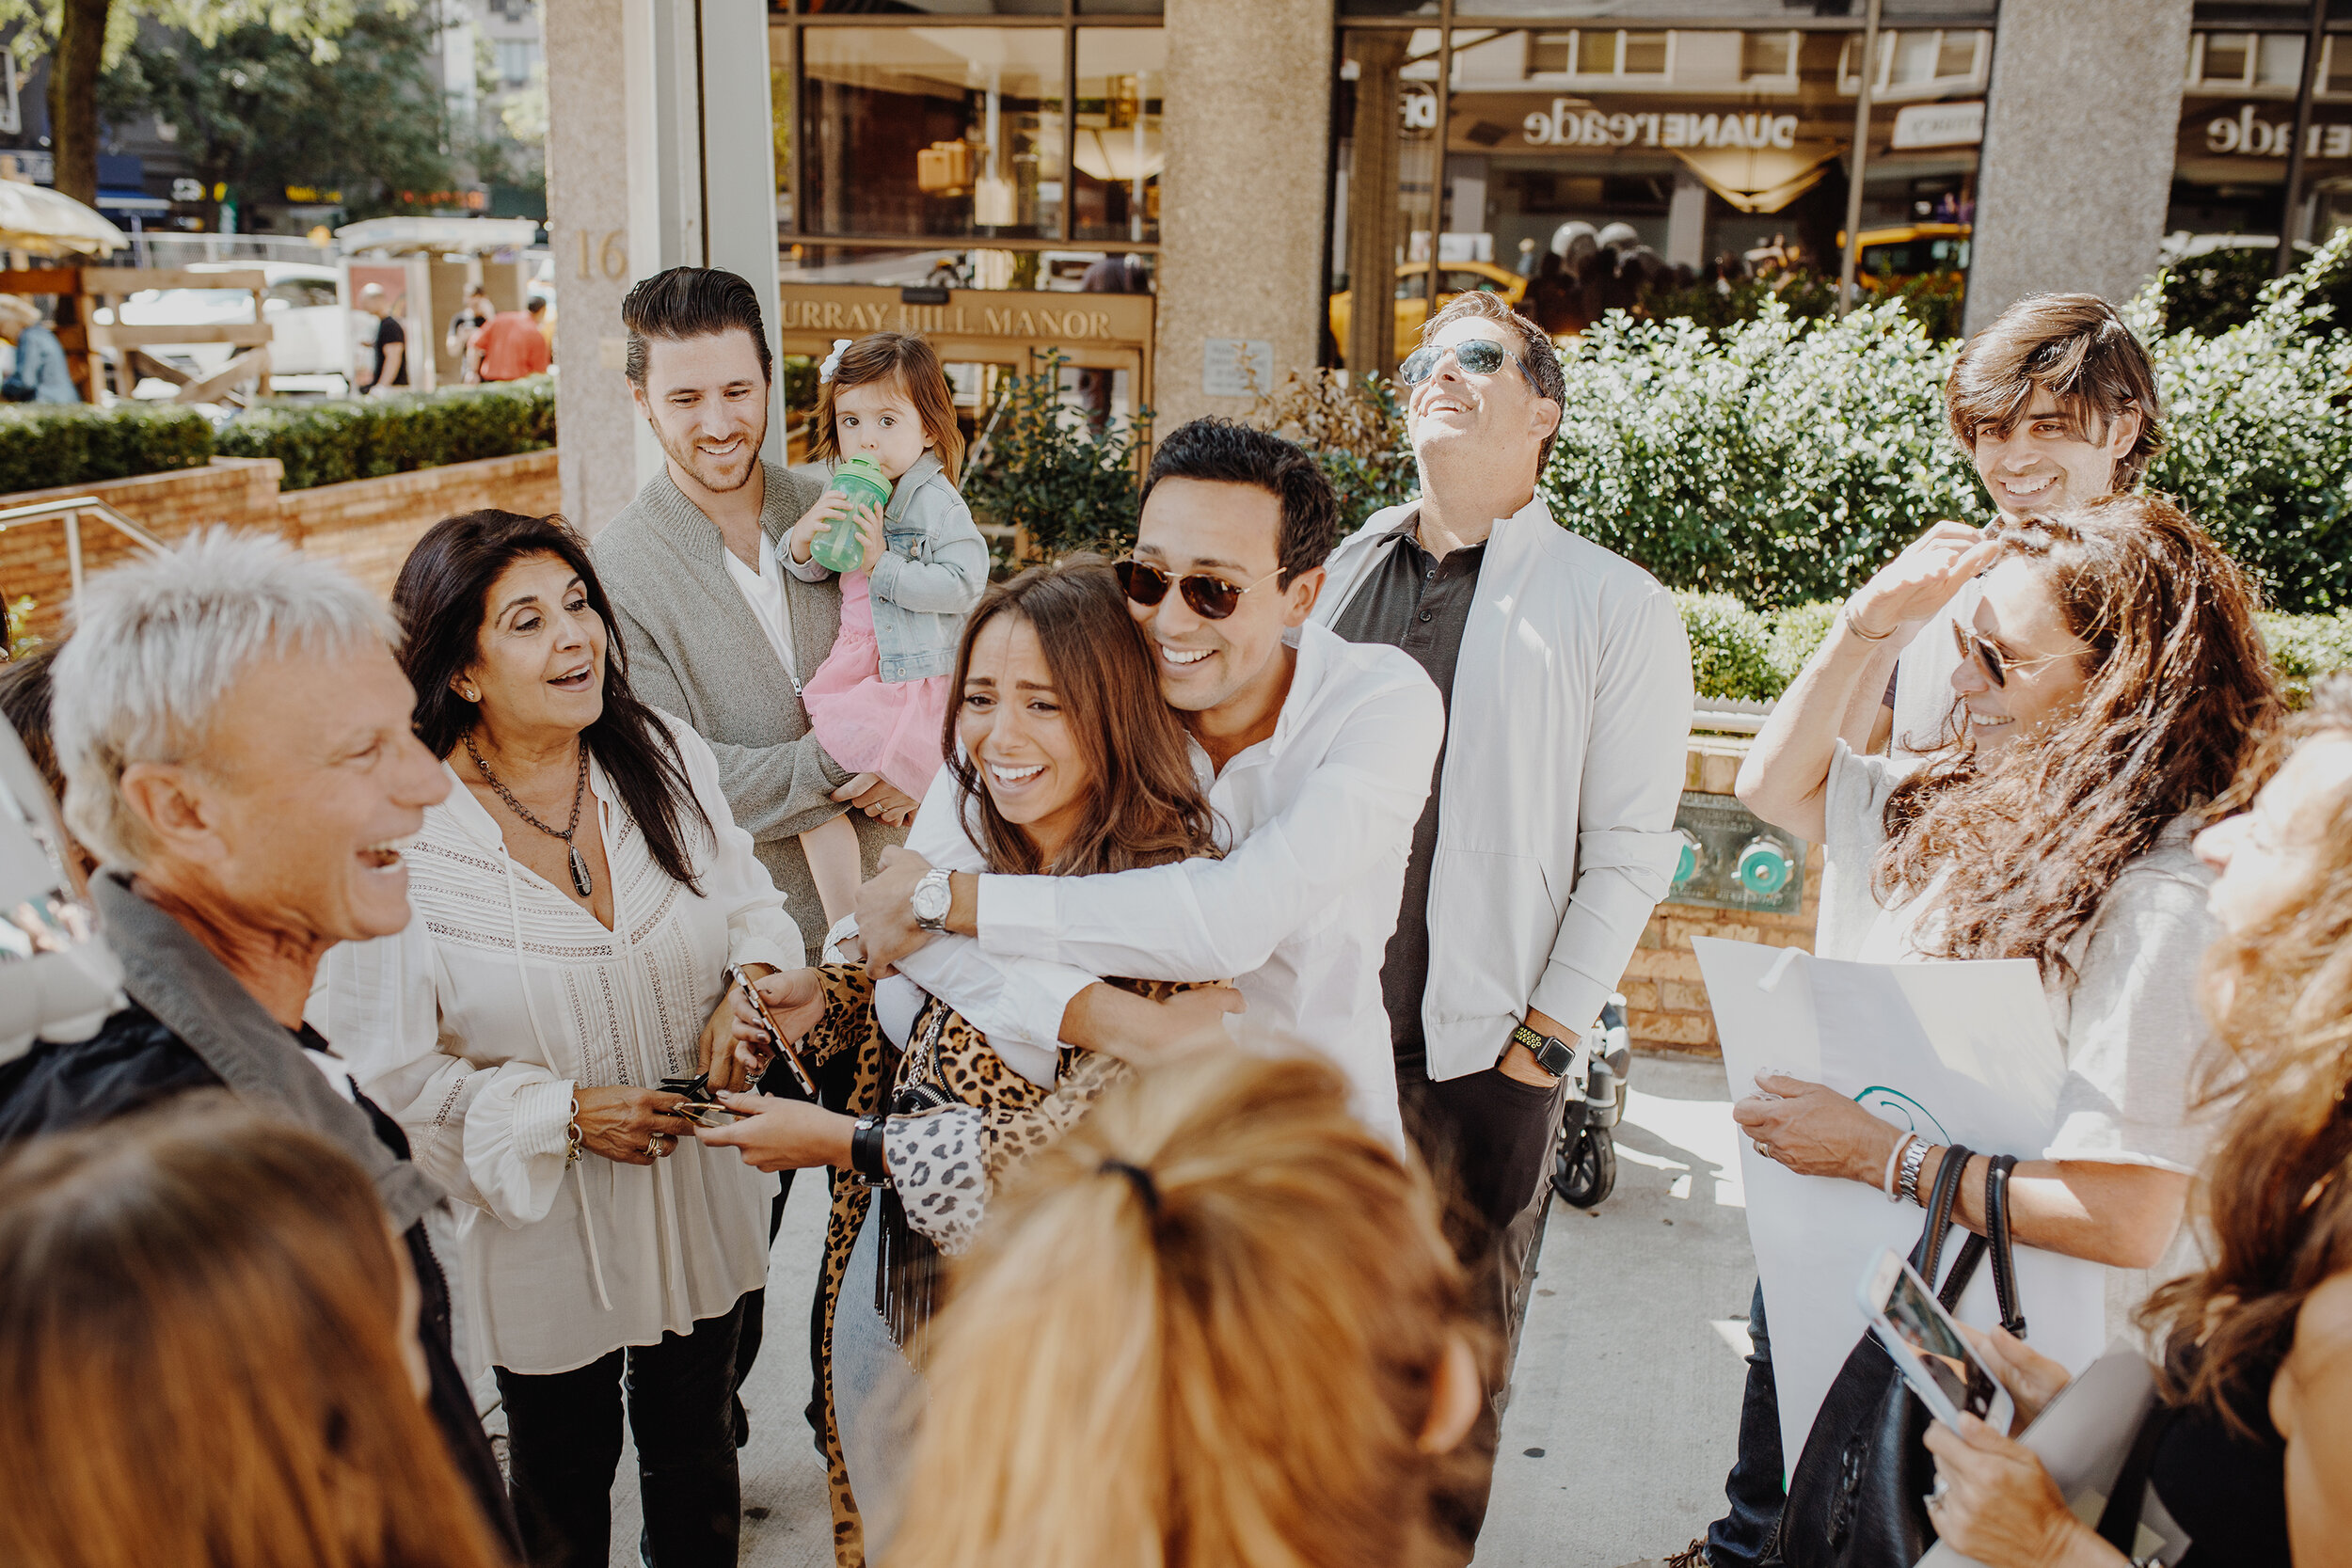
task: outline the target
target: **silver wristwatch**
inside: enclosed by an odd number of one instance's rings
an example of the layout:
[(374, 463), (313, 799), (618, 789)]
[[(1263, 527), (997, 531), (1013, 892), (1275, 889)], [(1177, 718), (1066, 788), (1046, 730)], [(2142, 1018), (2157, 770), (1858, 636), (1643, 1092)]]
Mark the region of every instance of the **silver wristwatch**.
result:
[(910, 897), (910, 907), (918, 927), (927, 931), (940, 933), (946, 931), (946, 921), (951, 907), (950, 873), (945, 868), (934, 868), (924, 875), (917, 882)]

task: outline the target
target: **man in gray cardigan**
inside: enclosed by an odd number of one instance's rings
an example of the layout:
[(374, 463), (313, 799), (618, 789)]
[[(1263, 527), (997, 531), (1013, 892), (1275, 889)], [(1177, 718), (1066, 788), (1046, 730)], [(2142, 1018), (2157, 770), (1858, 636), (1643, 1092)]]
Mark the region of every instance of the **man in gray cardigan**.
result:
[[(730, 809), (797, 919), (815, 963), (827, 924), (798, 834), (850, 809), (868, 876), (884, 846), (901, 842), (916, 802), (881, 784), (844, 803), (838, 793), (851, 778), (811, 736), (800, 689), (830, 653), (840, 621), (838, 579), (811, 583), (781, 569), (786, 533), (818, 501), (826, 486), (758, 458), (766, 432), (771, 364), (756, 297), (747, 281), (726, 271), (679, 266), (641, 282), (624, 301), (628, 372), (636, 404), (666, 454), (664, 467), (595, 539), (592, 551), (628, 655), (628, 676), (638, 698), (685, 720), (712, 746)], [(764, 1292), (747, 1307), (738, 1351), (738, 1389), (749, 1371), (764, 1332)], [(771, 1238), (791, 1189), (788, 1171), (772, 1207)], [(739, 1397), (735, 1410), (738, 1447), (748, 1440), (748, 1420)], [(822, 1377), (817, 1344), (811, 1343), (812, 1371)]]
[[(838, 579), (806, 583), (778, 566), (784, 536), (822, 496), (824, 483), (762, 461), (771, 365), (755, 296), (747, 281), (723, 270), (677, 267), (641, 282), (623, 305), (632, 395), (665, 452), (665, 467), (596, 538), (593, 552), (628, 655), (628, 677), (640, 699), (686, 720), (714, 749), (729, 806), (801, 925), (814, 963), (826, 927), (798, 834), (845, 811), (836, 792), (852, 778), (810, 736), (800, 688), (829, 654), (840, 622)], [(915, 802), (880, 784), (851, 800), (867, 873), (883, 846), (899, 841)]]

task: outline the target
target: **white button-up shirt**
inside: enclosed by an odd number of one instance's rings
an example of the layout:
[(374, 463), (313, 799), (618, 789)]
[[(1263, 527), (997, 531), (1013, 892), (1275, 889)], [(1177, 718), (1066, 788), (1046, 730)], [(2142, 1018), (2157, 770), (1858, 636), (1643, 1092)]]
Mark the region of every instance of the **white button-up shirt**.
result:
[[(979, 939), (939, 938), (898, 967), (980, 1028), (1009, 1066), (1035, 1081), (1050, 1085), (1062, 1018), (1071, 1000), (1100, 975), (1186, 981), (1232, 978), (1248, 1006), (1242, 1022), (1319, 1050), (1348, 1076), (1357, 1116), (1403, 1147), (1391, 1035), (1378, 976), (1398, 915), (1411, 835), (1431, 784), (1445, 725), (1442, 699), (1416, 660), (1391, 646), (1351, 643), (1312, 624), (1295, 634), (1296, 667), (1273, 736), (1237, 753), (1214, 779), (1209, 794), (1231, 848), (1228, 856), (1089, 878), (982, 876), (978, 899)], [(956, 785), (943, 769), (907, 842), (935, 866), (979, 871), (985, 863), (958, 822)], [(1196, 766), (1207, 780), (1208, 757), (1195, 746)]]
[(473, 1333), (469, 1357), (528, 1374), (566, 1371), (724, 1311), (766, 1278), (773, 1178), (751, 1168), (737, 1153), (681, 1139), (670, 1155), (644, 1166), (566, 1153), (577, 1085), (655, 1085), (662, 1077), (696, 1071), (701, 1026), (723, 994), (726, 963), (799, 964), (801, 935), (728, 809), (709, 746), (682, 721), (660, 714), (712, 835), (688, 822), (682, 833), (701, 887), (699, 895), (664, 873), (593, 757), (587, 783), (610, 876), (616, 917), (611, 929), (507, 853), (499, 823), (455, 778), (406, 851), (414, 918), (396, 935), (331, 948), (310, 1010), (367, 1093), (404, 1127), (418, 1164), (463, 1206), (459, 1315)]

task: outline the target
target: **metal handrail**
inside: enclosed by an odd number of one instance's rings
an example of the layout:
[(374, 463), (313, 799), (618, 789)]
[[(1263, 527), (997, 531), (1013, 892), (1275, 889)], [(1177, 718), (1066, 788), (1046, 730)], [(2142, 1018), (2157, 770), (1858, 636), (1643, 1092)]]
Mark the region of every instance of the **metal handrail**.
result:
[(84, 569), (79, 520), (86, 514), (91, 514), (140, 546), (159, 555), (169, 553), (165, 545), (97, 496), (83, 496), (0, 510), (0, 531), (24, 524), (61, 517), (66, 522), (71, 589), (77, 599), (84, 586)]

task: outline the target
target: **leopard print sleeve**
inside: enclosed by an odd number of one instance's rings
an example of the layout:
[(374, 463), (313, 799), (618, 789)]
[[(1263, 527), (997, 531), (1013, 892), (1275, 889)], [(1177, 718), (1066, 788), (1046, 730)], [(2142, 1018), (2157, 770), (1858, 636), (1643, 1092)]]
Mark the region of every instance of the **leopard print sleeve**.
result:
[(988, 1179), (981, 1152), (986, 1141), (983, 1113), (969, 1105), (948, 1105), (927, 1115), (893, 1117), (885, 1123), (883, 1136), (888, 1167), (911, 1226), (946, 1254), (961, 1253), (976, 1232), (985, 1207)]
[(1132, 1071), (1114, 1057), (1074, 1051), (1053, 1093), (1023, 1098), (1023, 1104), (951, 1105), (923, 1115), (891, 1117), (883, 1132), (889, 1166), (911, 1225), (946, 1254), (959, 1253), (967, 1245), (985, 1212), (988, 1196), (1008, 1173), (1030, 1156), (1056, 1142), (1113, 1085)]

